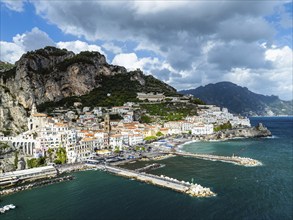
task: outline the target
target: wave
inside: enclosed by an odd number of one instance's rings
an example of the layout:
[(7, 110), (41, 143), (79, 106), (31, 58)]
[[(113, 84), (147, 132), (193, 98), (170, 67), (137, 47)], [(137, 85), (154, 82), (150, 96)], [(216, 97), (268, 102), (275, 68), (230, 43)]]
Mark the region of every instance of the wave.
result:
[(182, 149), (183, 147), (184, 146), (192, 143), (199, 142), (201, 141), (198, 140), (190, 140), (192, 141), (188, 141), (181, 144), (176, 147), (178, 149)]
[(270, 139), (278, 139), (280, 137), (274, 135), (265, 137), (263, 138)]

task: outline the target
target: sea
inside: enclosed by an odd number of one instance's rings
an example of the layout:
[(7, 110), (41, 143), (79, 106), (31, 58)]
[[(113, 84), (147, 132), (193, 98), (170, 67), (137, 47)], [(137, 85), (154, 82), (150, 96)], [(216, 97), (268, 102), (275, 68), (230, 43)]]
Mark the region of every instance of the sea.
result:
[[(278, 219), (282, 220), (293, 219), (293, 117), (255, 117), (250, 119), (253, 126), (260, 122), (269, 128), (274, 136), (267, 138), (237, 139), (218, 142), (195, 142), (183, 146), (182, 150), (190, 152), (249, 157), (261, 161), (264, 165), (257, 167), (245, 167), (232, 164), (179, 156), (159, 161), (166, 166), (150, 172), (154, 174), (163, 174), (181, 180), (197, 183), (209, 188), (218, 195), (210, 198), (195, 198), (178, 192), (110, 174), (105, 172), (92, 170), (73, 173), (75, 180), (46, 186), (1, 197), (0, 206), (12, 203), (18, 207), (0, 215), (0, 220), (53, 219), (65, 220), (69, 219), (86, 220), (95, 219), (124, 220), (162, 219), (173, 220), (217, 219), (222, 220), (237, 219), (257, 220), (266, 219)], [(130, 168), (137, 168), (153, 162), (137, 162), (126, 167)]]

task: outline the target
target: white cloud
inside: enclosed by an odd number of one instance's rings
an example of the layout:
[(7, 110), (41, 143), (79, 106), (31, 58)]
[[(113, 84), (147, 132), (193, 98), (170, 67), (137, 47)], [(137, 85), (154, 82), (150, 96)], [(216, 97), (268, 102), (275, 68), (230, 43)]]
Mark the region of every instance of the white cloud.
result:
[(11, 10), (19, 12), (22, 12), (24, 9), (24, 2), (26, 1), (22, 0), (1, 0), (2, 4), (3, 2), (5, 6)]
[(63, 42), (59, 42), (57, 43), (57, 47), (61, 48), (65, 48), (66, 49), (74, 52), (75, 53), (80, 53), (82, 51), (97, 51), (104, 54), (105, 56), (105, 54), (102, 50), (100, 46), (92, 44), (88, 44), (87, 42), (83, 42), (83, 41), (78, 40), (76, 41)]
[(22, 47), (14, 43), (10, 42), (0, 41), (0, 60), (3, 61), (8, 62), (14, 64), (21, 56), (25, 51), (24, 51)]
[(269, 60), (272, 64), (273, 68), (269, 69), (262, 69), (254, 70), (256, 69), (238, 68), (232, 69), (231, 72), (225, 74), (223, 79), (232, 81), (242, 86), (245, 86), (251, 89), (252, 91), (268, 95), (277, 95), (286, 100), (292, 100), (293, 90), (292, 86), (293, 78), (292, 72), (293, 66), (293, 54), (292, 49), (287, 46), (281, 47), (279, 48), (274, 45), (272, 47), (267, 49), (265, 53), (265, 59)]
[(97, 51), (101, 53), (106, 56), (105, 52), (101, 48), (100, 46), (93, 44), (89, 44), (85, 42), (79, 40), (66, 42), (60, 42), (56, 43), (49, 37), (47, 33), (35, 27), (30, 32), (26, 32), (22, 34), (18, 34), (12, 38), (12, 42), (1, 41), (0, 60), (12, 63), (16, 62), (21, 56), (25, 52), (42, 48), (46, 46), (56, 46), (60, 48), (64, 48), (68, 50), (75, 52), (73, 53), (78, 53), (82, 51)]
[(293, 63), (293, 56), (292, 49), (287, 46), (283, 46), (285, 47), (279, 48), (273, 47), (272, 49), (268, 49), (265, 54), (265, 58), (268, 60), (273, 62), (275, 67), (278, 68), (288, 68), (286, 67), (292, 68)]
[(156, 58), (147, 57), (143, 58), (138, 58), (136, 54), (134, 53), (123, 53), (116, 55), (113, 59), (112, 64), (117, 65), (123, 66), (127, 68), (129, 70), (134, 70), (138, 68), (139, 68), (146, 71), (152, 69), (156, 64), (160, 63), (158, 59)]
[(28, 51), (34, 50), (47, 46), (55, 46), (55, 44), (52, 39), (48, 36), (48, 34), (42, 31), (36, 27), (34, 27), (30, 32), (26, 32), (22, 34), (17, 34), (17, 35), (13, 37), (12, 42), (9, 42), (1, 41), (1, 48), (0, 52), (1, 52), (0, 60), (12, 63), (14, 63), (20, 58), (22, 54)]
[(172, 9), (181, 7), (186, 5), (187, 2), (185, 1), (177, 1), (171, 2), (168, 0), (163, 0), (159, 1), (134, 1), (133, 4), (133, 8), (136, 12), (138, 14), (149, 14), (156, 13), (168, 10), (172, 10)]
[[(65, 1), (30, 1), (35, 7), (36, 13), (67, 34), (93, 41), (100, 40), (105, 41), (101, 48), (116, 54), (112, 63), (126, 66), (129, 69), (140, 68), (170, 83), (178, 89), (194, 87), (207, 83), (212, 83), (228, 79), (241, 85), (247, 83), (254, 91), (268, 94), (274, 92), (284, 98), (291, 94), (292, 88), (289, 92), (290, 85), (282, 83), (289, 80), (292, 73), (292, 65), (289, 60), (292, 56), (292, 49), (288, 47), (274, 48), (270, 45), (274, 44), (275, 38), (283, 34), (278, 32), (277, 26), (264, 18), (276, 15), (276, 8), (283, 7), (284, 1), (223, 1), (219, 2), (209, 1), (85, 1), (75, 0), (69, 4)], [(87, 43), (82, 44), (74, 42), (60, 42), (56, 45), (78, 52), (85, 49), (90, 50)], [(278, 12), (280, 25), (284, 23), (286, 28), (288, 21), (292, 21), (292, 15), (283, 11)], [(133, 42), (129, 49), (123, 50), (114, 44), (116, 40), (120, 42)], [(282, 37), (283, 45), (291, 45), (292, 36), (288, 36), (285, 41)], [(143, 50), (153, 51), (151, 58), (144, 54)], [(156, 54), (159, 59), (153, 58)], [(264, 81), (267, 86), (262, 86)], [(139, 58), (137, 54), (143, 54)], [(277, 77), (278, 73), (281, 77)]]
[(103, 44), (102, 47), (107, 50), (115, 54), (118, 54), (123, 52), (122, 48), (119, 47), (114, 44), (115, 43), (109, 42), (107, 42)]
[(17, 35), (13, 37), (13, 42), (18, 45), (22, 47), (25, 51), (29, 51), (34, 50), (47, 46), (55, 46), (55, 44), (53, 40), (48, 36), (48, 34), (41, 30), (36, 27), (34, 27), (30, 32), (26, 32), (22, 34), (17, 34)]

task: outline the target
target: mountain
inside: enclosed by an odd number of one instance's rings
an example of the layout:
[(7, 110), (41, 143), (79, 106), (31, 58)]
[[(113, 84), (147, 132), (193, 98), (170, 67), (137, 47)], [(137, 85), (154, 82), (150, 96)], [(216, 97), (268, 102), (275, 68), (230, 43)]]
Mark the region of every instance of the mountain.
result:
[(0, 60), (0, 72), (3, 72), (8, 71), (8, 70), (13, 68), (14, 66), (14, 65), (7, 62), (4, 62)]
[(205, 86), (201, 86), (195, 89), (185, 90), (180, 91), (180, 93), (185, 94), (191, 94), (199, 98), (208, 104), (213, 104), (222, 107), (228, 108), (230, 112), (247, 116), (261, 116), (284, 115), (292, 115), (293, 113), (292, 106), (293, 102), (280, 100), (277, 96), (267, 96), (250, 92), (246, 87), (242, 87), (230, 82), (221, 82), (213, 84), (209, 84)]
[(0, 132), (9, 134), (9, 132), (16, 133), (26, 130), (26, 121), (33, 104), (36, 103), (39, 111), (46, 111), (53, 107), (62, 106), (71, 106), (76, 101), (82, 102), (83, 106), (92, 106), (96, 105), (107, 106), (121, 104), (126, 101), (131, 101), (136, 100), (136, 92), (163, 92), (167, 95), (177, 96), (179, 95), (174, 88), (157, 79), (152, 76), (146, 76), (139, 70), (128, 72), (124, 67), (107, 64), (105, 56), (97, 52), (90, 52), (86, 51), (78, 54), (62, 49), (58, 49), (54, 47), (45, 47), (45, 48), (26, 53), (13, 65), (1, 65), (6, 67), (0, 73)]

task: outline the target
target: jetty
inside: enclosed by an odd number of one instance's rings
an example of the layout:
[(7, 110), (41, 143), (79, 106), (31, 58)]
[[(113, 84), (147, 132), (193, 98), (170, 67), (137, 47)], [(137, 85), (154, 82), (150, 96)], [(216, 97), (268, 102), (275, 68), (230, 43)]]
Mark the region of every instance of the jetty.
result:
[(135, 179), (142, 182), (148, 183), (177, 191), (178, 192), (184, 193), (194, 197), (211, 197), (216, 195), (215, 193), (210, 190), (210, 188), (205, 188), (198, 184), (195, 184), (183, 181), (179, 181), (179, 180), (162, 175), (159, 176), (135, 171), (113, 166), (107, 165), (96, 165), (97, 168), (114, 174), (132, 179)]
[(178, 151), (172, 154), (180, 156), (192, 157), (200, 159), (208, 160), (213, 161), (219, 161), (228, 163), (232, 163), (234, 164), (248, 167), (261, 166), (262, 164), (260, 161), (245, 157), (231, 156), (221, 156), (206, 154), (189, 153), (185, 152), (178, 152)]
[(140, 172), (144, 172), (150, 170), (152, 170), (164, 167), (166, 165), (162, 164), (155, 163), (151, 164), (141, 168), (135, 169), (135, 171)]

